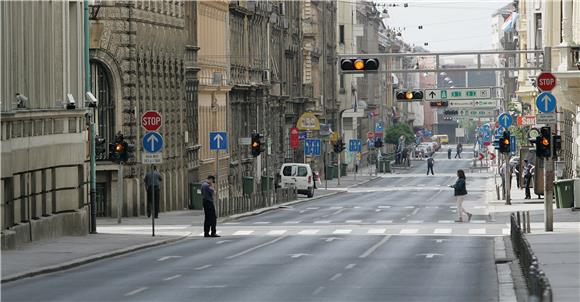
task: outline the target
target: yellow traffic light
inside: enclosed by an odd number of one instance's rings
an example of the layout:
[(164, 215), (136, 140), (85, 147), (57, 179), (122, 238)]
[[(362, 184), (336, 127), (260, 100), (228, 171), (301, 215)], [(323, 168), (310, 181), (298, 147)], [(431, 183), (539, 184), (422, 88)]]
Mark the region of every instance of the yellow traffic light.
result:
[(508, 139), (504, 139), (503, 142), (505, 145), (509, 145), (510, 144), (510, 140)]
[(363, 70), (365, 66), (365, 64), (363, 60), (359, 59), (354, 62), (354, 69), (357, 70)]
[(120, 153), (124, 151), (124, 145), (120, 143), (117, 143), (115, 146), (115, 151), (118, 153)]
[(542, 138), (540, 143), (545, 146), (548, 146), (549, 144), (549, 142), (547, 138), (544, 137)]
[(255, 141), (252, 145), (252, 148), (257, 148), (258, 147), (258, 143), (256, 142)]
[(412, 100), (413, 98), (413, 92), (411, 91), (407, 91), (405, 95), (405, 98), (408, 100)]

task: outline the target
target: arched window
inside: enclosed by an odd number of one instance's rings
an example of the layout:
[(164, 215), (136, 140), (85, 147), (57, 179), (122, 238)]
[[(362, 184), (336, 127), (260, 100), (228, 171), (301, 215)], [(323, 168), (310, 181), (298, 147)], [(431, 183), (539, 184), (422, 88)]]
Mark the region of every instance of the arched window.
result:
[(115, 103), (113, 93), (113, 89), (111, 77), (109, 72), (101, 63), (93, 61), (91, 64), (91, 71), (92, 91), (98, 101), (97, 109), (95, 115), (95, 120), (97, 124), (97, 129), (96, 134), (100, 138), (105, 139), (104, 144), (105, 148), (101, 149), (101, 152), (97, 152), (97, 160), (107, 160), (109, 156), (108, 148), (107, 146), (114, 141), (115, 131)]

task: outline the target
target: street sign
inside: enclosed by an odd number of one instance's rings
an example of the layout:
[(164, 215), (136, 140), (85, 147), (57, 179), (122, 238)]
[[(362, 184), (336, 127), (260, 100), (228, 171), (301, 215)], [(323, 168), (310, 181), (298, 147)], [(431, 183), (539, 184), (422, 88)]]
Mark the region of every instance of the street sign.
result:
[(484, 99), (482, 100), (474, 100), (473, 103), (474, 107), (479, 108), (496, 108), (497, 106), (497, 100), (495, 99)]
[(474, 101), (472, 100), (455, 100), (453, 101), (449, 101), (448, 106), (448, 107), (455, 108), (473, 108), (474, 106)]
[(382, 133), (384, 131), (384, 127), (383, 122), (379, 122), (381, 121), (375, 123), (375, 132), (379, 132)]
[(484, 154), (480, 152), (479, 155), (479, 159), (480, 161), (484, 159)]
[(528, 125), (535, 125), (536, 123), (536, 116), (532, 115), (527, 115), (522, 117), (522, 121), (521, 125), (527, 126)]
[(156, 111), (146, 111), (141, 117), (141, 123), (142, 127), (148, 131), (154, 131), (158, 130), (161, 126), (162, 122), (162, 117), (160, 113)]
[(321, 152), (321, 143), (320, 139), (307, 139), (305, 140), (304, 149), (304, 155), (307, 156), (320, 156)]
[(299, 132), (298, 128), (294, 127), (293, 126), (290, 130), (290, 146), (292, 149), (296, 149), (298, 148), (300, 143), (299, 136)]
[(516, 142), (517, 144), (516, 137), (512, 135), (510, 137), (510, 152), (512, 153), (516, 152)]
[(300, 117), (297, 122), (297, 128), (300, 130), (308, 130), (312, 131), (316, 130), (320, 130), (320, 123), (318, 119), (313, 112), (304, 112)]
[(370, 130), (367, 134), (367, 138), (370, 139), (374, 139), (375, 132), (374, 134), (374, 132), (370, 132)]
[(426, 100), (462, 100), (485, 99), (491, 99), (491, 88), (454, 88), (452, 89), (426, 89), (424, 93)]
[(534, 140), (540, 135), (540, 131), (536, 128), (532, 128), (528, 131), (527, 135), (529, 140)]
[(496, 129), (496, 135), (498, 136), (502, 136), (503, 134), (504, 131), (505, 133), (505, 129), (504, 127), (500, 127)]
[(349, 151), (352, 152), (361, 152), (362, 148), (362, 145), (361, 140), (357, 139), (352, 139), (350, 140), (349, 141)]
[(238, 139), (238, 144), (241, 145), (251, 145), (251, 137), (242, 137)]
[(465, 117), (491, 117), (495, 116), (495, 114), (494, 110), (484, 109), (480, 109), (472, 110), (460, 109), (462, 110), (458, 110), (458, 116)]
[(209, 136), (210, 142), (210, 150), (226, 150), (228, 145), (227, 138), (227, 132), (210, 132), (210, 138)]
[(374, 147), (374, 138), (370, 138), (368, 139), (367, 140), (367, 146), (369, 149), (373, 149)]
[(490, 159), (492, 162), (496, 157), (497, 156), (493, 153), (488, 151), (488, 155), (489, 154), (491, 158)]
[(299, 132), (299, 140), (302, 141), (306, 140), (307, 138), (307, 132)]
[(541, 91), (551, 91), (555, 87), (557, 80), (556, 82), (556, 77), (551, 73), (547, 72), (543, 72), (538, 75), (536, 82), (538, 87)]
[(506, 113), (502, 113), (498, 118), (498, 121), (501, 126), (505, 128), (509, 128), (513, 121), (513, 119), (510, 114)]
[(145, 164), (161, 164), (162, 162), (162, 154), (161, 152), (153, 153), (144, 152), (142, 155), (142, 163)]
[(554, 95), (549, 92), (543, 92), (537, 96), (536, 101), (536, 105), (539, 111), (542, 112), (553, 112), (556, 106), (556, 99)]
[(145, 152), (150, 153), (157, 153), (162, 149), (164, 142), (163, 143), (163, 138), (159, 133), (155, 132), (147, 132), (143, 137), (142, 141), (142, 145)]
[(549, 112), (547, 113), (541, 113), (536, 116), (536, 120), (537, 124), (553, 124), (557, 123), (557, 116), (555, 112)]

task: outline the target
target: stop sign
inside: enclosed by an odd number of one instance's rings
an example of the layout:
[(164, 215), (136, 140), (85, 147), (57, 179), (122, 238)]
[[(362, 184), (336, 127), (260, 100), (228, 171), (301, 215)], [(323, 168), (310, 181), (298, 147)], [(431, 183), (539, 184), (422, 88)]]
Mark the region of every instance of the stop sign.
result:
[(556, 77), (551, 73), (544, 72), (537, 76), (537, 84), (538, 88), (542, 91), (550, 91), (555, 87), (556, 83)]
[(293, 149), (297, 149), (299, 145), (299, 132), (298, 128), (294, 127), (290, 129), (290, 147)]
[(149, 131), (155, 131), (160, 128), (162, 122), (162, 118), (159, 112), (155, 111), (147, 111), (142, 115), (141, 119), (141, 123), (142, 127)]

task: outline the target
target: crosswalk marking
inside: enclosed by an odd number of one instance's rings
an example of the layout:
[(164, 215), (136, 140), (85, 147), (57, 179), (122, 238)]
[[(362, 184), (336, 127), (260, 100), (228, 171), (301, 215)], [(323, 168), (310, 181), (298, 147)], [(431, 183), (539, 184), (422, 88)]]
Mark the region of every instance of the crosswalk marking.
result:
[(350, 229), (338, 229), (334, 231), (333, 234), (349, 234), (353, 231)]
[(486, 223), (486, 220), (471, 220), (471, 223), (475, 223), (484, 224)]
[(341, 209), (344, 207), (340, 206), (335, 206), (328, 208), (332, 210), (335, 209)]
[(303, 230), (298, 233), (298, 234), (303, 235), (314, 235), (318, 233), (320, 231), (316, 229), (310, 230)]
[(287, 232), (286, 230), (272, 230), (267, 233), (269, 235), (281, 235)]
[(297, 224), (301, 222), (302, 221), (285, 221), (284, 224)]
[(379, 224), (389, 224), (394, 222), (391, 220), (377, 220), (376, 223)]
[(419, 224), (423, 223), (423, 220), (408, 220), (407, 223), (412, 224)]
[(368, 230), (368, 234), (384, 234), (386, 231), (387, 230), (383, 228), (380, 228), (376, 229), (370, 229)]
[(418, 233), (418, 229), (401, 229), (400, 232), (400, 234), (414, 234)]
[(511, 233), (509, 228), (503, 228), (502, 230), (502, 234), (505, 235), (510, 235), (510, 233)]
[(254, 224), (259, 225), (271, 224), (269, 223), (271, 222), (254, 222)]
[(347, 220), (346, 223), (362, 223), (362, 220)]
[(469, 229), (468, 233), (471, 234), (486, 234), (486, 229), (484, 228), (477, 228), (475, 229)]
[(452, 220), (440, 220), (437, 222), (443, 224), (450, 223), (454, 223), (454, 221)]
[(392, 207), (390, 206), (378, 206), (379, 209), (389, 209)]
[(406, 209), (411, 209), (415, 208), (415, 206), (405, 206)]
[(328, 220), (323, 220), (325, 221), (316, 221), (313, 223), (318, 224), (328, 224), (332, 222)]
[(452, 233), (452, 229), (448, 228), (438, 228), (434, 230), (434, 234), (450, 234)]
[(242, 230), (238, 231), (235, 231), (237, 232), (233, 233), (234, 236), (241, 235), (249, 235), (253, 233), (255, 231), (251, 230)]

